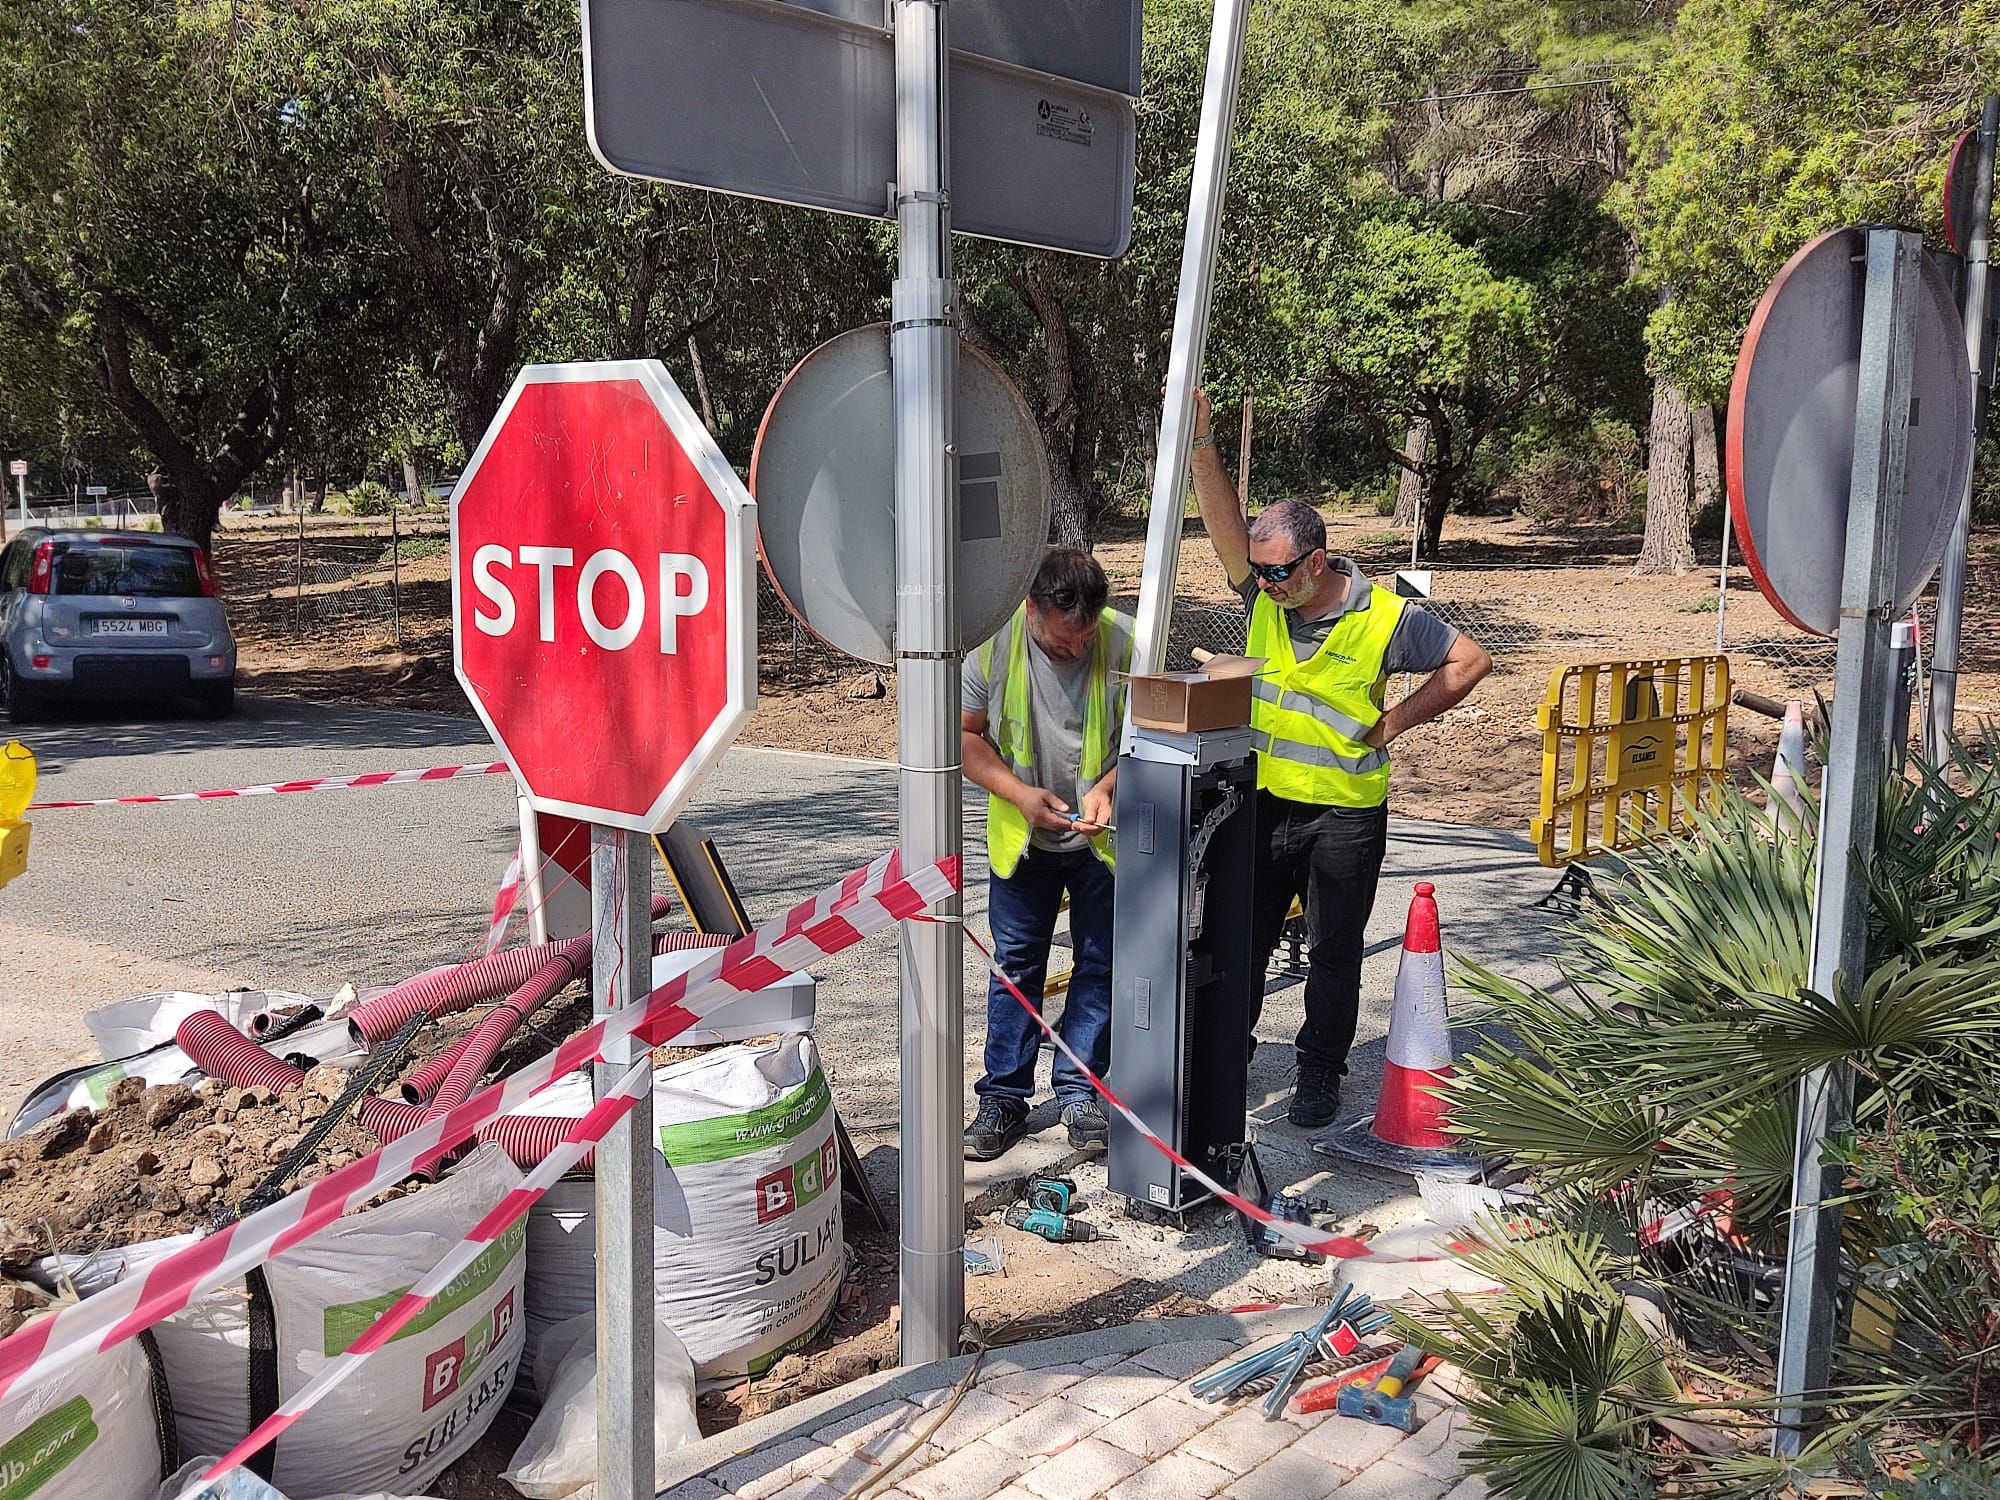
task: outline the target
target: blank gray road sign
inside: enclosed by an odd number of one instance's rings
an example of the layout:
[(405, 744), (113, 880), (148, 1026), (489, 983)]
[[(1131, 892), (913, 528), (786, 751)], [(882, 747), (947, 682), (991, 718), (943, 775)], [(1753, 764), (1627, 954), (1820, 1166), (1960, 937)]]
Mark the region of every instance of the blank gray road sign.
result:
[[(1801, 629), (1827, 636), (1838, 631), (1858, 384), (1867, 232), (1848, 227), (1822, 235), (1795, 254), (1766, 291), (1742, 341), (1729, 402), (1726, 477), (1734, 527), (1753, 577), (1776, 611)], [(1907, 612), (1935, 571), (1949, 539), (1972, 460), (1972, 386), (1961, 323), (1944, 274), (1925, 256), (1917, 302), (1906, 466), (1897, 553), (1896, 612)]]
[[(609, 169), (630, 175), (874, 218), (892, 218), (895, 136), (892, 38), (882, 30), (812, 8), (763, 0), (583, 0), (586, 117), (591, 149)], [(949, 77), (952, 227), (962, 233), (1102, 257), (1122, 255), (1130, 241), (1136, 134), (1133, 106), (1123, 95), (955, 51)]]
[[(795, 615), (836, 649), (880, 665), (892, 664), (896, 608), (894, 481), (895, 425), (887, 324), (875, 324), (838, 336), (806, 356), (781, 385), (760, 426), (749, 482), (759, 507), (759, 549), (773, 583)], [(961, 342), (954, 420), (960, 523), (958, 604), (965, 645), (970, 648), (990, 637), (1017, 608), (1045, 551), (1050, 512), (1046, 456), (1029, 406), (1014, 383), (992, 361)]]
[[(951, 0), (949, 8), (950, 42), (952, 49), (1134, 97), (1141, 92), (1141, 0)], [(790, 5), (865, 26), (880, 27), (885, 0), (783, 0)]]

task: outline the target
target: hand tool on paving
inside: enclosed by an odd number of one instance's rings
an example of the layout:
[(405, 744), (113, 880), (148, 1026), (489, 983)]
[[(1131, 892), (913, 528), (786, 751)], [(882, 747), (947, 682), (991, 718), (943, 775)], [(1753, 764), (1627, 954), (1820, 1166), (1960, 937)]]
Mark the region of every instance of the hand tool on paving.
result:
[(1393, 1359), (1385, 1372), (1374, 1386), (1347, 1385), (1337, 1393), (1336, 1406), (1338, 1414), (1409, 1432), (1414, 1430), (1416, 1423), (1409, 1389), (1437, 1364), (1436, 1357), (1427, 1360), (1419, 1346), (1407, 1344)]
[(1058, 1215), (1069, 1215), (1078, 1205), (1080, 1195), (1073, 1179), (1060, 1176), (1036, 1176), (1029, 1180), (1023, 1196), (1025, 1202), (1032, 1208), (1046, 1209)]
[(1261, 1403), (1267, 1420), (1275, 1419), (1282, 1411), (1307, 1363), (1316, 1353), (1353, 1293), (1352, 1283), (1345, 1283), (1314, 1329), (1308, 1342), (1282, 1369), (1275, 1385)]
[(1189, 1387), (1199, 1399), (1214, 1402), (1270, 1377), (1305, 1353), (1308, 1361), (1324, 1352), (1338, 1358), (1348, 1356), (1358, 1347), (1360, 1334), (1381, 1327), (1389, 1320), (1386, 1313), (1373, 1313), (1371, 1300), (1364, 1295), (1347, 1300), (1351, 1286), (1329, 1306), (1329, 1313), (1344, 1314), (1349, 1321), (1334, 1329), (1332, 1335), (1316, 1338), (1303, 1329), (1280, 1343), (1248, 1355), (1193, 1380)]

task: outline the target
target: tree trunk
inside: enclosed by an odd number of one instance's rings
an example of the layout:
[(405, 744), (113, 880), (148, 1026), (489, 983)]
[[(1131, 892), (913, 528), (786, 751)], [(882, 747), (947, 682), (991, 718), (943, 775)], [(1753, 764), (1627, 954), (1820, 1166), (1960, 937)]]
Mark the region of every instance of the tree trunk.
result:
[(697, 390), (701, 414), (704, 424), (711, 436), (719, 434), (716, 415), (701, 353), (697, 334), (690, 332), (687, 338), (688, 350)]
[(1656, 382), (1649, 434), (1648, 479), (1644, 540), (1641, 553), (1633, 571), (1634, 575), (1683, 574), (1696, 564), (1692, 542), (1691, 463), (1693, 416), (1687, 394), (1666, 380)]
[(401, 456), (405, 487), (405, 499), (413, 509), (421, 506), (424, 500), (419, 473), (416, 463), (414, 441), (406, 439)]
[[(1397, 500), (1394, 521), (1398, 527), (1414, 527), (1417, 518), (1419, 499), (1423, 492), (1422, 481), (1417, 473), (1409, 469), (1398, 468)], [(1407, 430), (1402, 453), (1413, 462), (1421, 462), (1427, 446), (1429, 426), (1428, 422), (1420, 418), (1411, 423)]]
[(1692, 489), (1691, 509), (1693, 517), (1698, 518), (1721, 497), (1721, 483), (1717, 438), (1713, 408), (1704, 404), (1694, 407), (1692, 417), (1691, 485)]
[(1419, 560), (1433, 562), (1438, 559), (1442, 525), (1453, 497), (1457, 475), (1456, 469), (1439, 464), (1429, 470), (1421, 510), (1422, 531), (1419, 537), (1416, 552)]

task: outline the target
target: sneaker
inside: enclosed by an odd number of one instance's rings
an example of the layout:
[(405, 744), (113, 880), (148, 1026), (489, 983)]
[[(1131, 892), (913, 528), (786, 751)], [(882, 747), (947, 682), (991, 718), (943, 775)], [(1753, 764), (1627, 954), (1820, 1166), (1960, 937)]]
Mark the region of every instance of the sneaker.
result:
[(1287, 1110), (1287, 1118), (1293, 1125), (1313, 1130), (1330, 1124), (1338, 1117), (1340, 1108), (1340, 1075), (1326, 1067), (1307, 1064), (1300, 1067), (1293, 1095)]
[(997, 1099), (982, 1098), (975, 1116), (965, 1129), (963, 1141), (965, 1159), (975, 1161), (992, 1161), (1003, 1155), (1026, 1135), (1026, 1114)]
[(1108, 1150), (1108, 1119), (1102, 1107), (1094, 1097), (1077, 1101), (1064, 1105), (1060, 1117), (1067, 1130), (1069, 1143), (1072, 1149), (1080, 1152), (1099, 1153)]

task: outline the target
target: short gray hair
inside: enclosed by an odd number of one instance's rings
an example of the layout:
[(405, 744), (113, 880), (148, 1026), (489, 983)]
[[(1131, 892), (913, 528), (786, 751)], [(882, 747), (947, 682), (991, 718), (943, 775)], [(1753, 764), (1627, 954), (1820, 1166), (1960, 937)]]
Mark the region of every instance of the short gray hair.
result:
[(1323, 518), (1315, 507), (1301, 500), (1289, 498), (1276, 501), (1266, 507), (1249, 527), (1249, 537), (1253, 542), (1284, 538), (1300, 556), (1327, 547), (1327, 533)]

